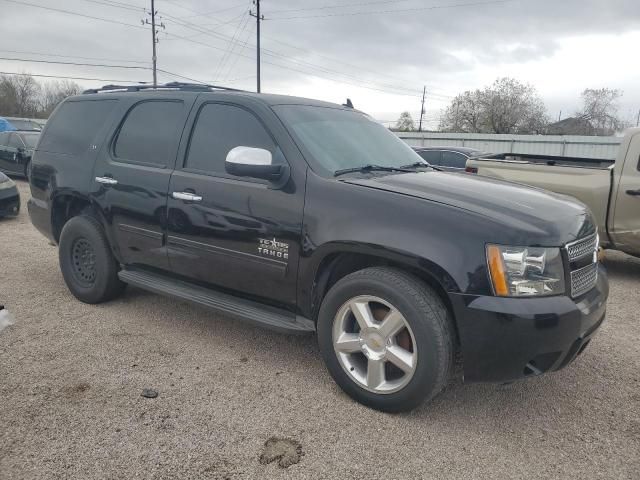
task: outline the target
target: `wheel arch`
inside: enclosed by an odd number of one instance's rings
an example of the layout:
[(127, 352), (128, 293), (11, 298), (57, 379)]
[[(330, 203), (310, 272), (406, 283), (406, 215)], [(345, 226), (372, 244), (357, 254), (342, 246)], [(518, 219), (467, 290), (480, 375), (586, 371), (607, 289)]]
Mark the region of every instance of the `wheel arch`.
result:
[[(51, 199), (51, 218), (52, 232), (55, 242), (59, 244), (60, 235), (65, 224), (73, 217), (83, 214), (89, 214), (95, 217), (104, 227), (105, 223), (105, 219), (99, 206), (88, 197), (77, 192), (60, 192)], [(109, 240), (112, 245), (111, 239), (107, 233)]]
[(416, 277), (432, 288), (444, 302), (453, 320), (456, 339), (459, 343), (459, 336), (453, 308), (448, 293), (452, 291), (459, 291), (458, 285), (442, 266), (433, 261), (389, 250), (383, 247), (370, 245), (365, 248), (359, 245), (357, 250), (347, 245), (340, 245), (330, 249), (317, 257), (313, 271), (312, 278), (306, 282), (310, 293), (309, 310), (306, 314), (316, 322), (318, 314), (324, 296), (335, 283), (347, 275), (356, 271), (375, 266), (385, 266), (404, 271)]

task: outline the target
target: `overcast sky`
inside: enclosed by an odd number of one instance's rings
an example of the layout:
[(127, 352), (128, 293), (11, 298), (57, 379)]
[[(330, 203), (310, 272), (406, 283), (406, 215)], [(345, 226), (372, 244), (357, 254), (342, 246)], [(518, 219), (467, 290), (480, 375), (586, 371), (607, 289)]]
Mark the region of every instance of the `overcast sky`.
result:
[[(587, 88), (609, 87), (624, 90), (620, 113), (633, 122), (640, 108), (640, 0), (345, 0), (262, 0), (263, 91), (304, 96), (343, 103), (348, 96), (356, 106), (383, 121), (395, 120), (406, 109), (416, 117), (420, 109), (422, 85), (427, 85), (426, 126), (437, 127), (437, 117), (453, 96), (465, 90), (481, 88), (501, 76), (510, 76), (533, 85), (543, 98), (551, 117), (570, 116), (579, 106), (580, 92)], [(119, 68), (0, 60), (0, 71), (127, 81), (150, 81), (151, 30), (140, 23), (151, 0), (0, 0), (0, 57), (114, 65), (144, 68)], [(158, 61), (159, 75), (160, 82), (180, 80), (172, 74), (251, 90), (255, 89), (255, 18), (247, 16), (253, 2), (236, 0), (156, 0), (156, 8), (165, 26), (159, 35)], [(107, 81), (76, 80), (83, 86), (99, 86)], [(33, 5), (66, 11), (46, 10)]]

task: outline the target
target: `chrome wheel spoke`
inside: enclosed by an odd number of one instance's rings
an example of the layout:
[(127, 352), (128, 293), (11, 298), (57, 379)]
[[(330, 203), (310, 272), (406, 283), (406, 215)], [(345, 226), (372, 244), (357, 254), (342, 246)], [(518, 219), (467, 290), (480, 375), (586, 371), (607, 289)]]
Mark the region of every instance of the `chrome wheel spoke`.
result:
[(401, 313), (397, 309), (393, 309), (389, 311), (389, 312), (381, 323), (379, 329), (380, 335), (387, 339), (391, 338), (397, 334), (401, 330), (405, 327), (405, 320)]
[(368, 387), (372, 389), (378, 389), (385, 380), (385, 362), (381, 359), (376, 360), (372, 359), (368, 359), (367, 370), (366, 382)]
[(369, 302), (355, 301), (351, 301), (349, 304), (349, 308), (353, 314), (361, 330), (365, 330), (371, 328), (375, 326), (375, 320), (370, 309)]
[(387, 348), (386, 355), (386, 359), (405, 372), (408, 373), (413, 371), (415, 367), (414, 362), (414, 356), (412, 353), (397, 345), (392, 345)]
[(339, 352), (346, 353), (352, 353), (361, 351), (360, 335), (359, 334), (343, 332), (340, 336), (335, 342), (335, 347)]
[(390, 394), (401, 390), (410, 382), (415, 372), (417, 363), (418, 347), (410, 325), (402, 313), (385, 299), (370, 295), (361, 295), (352, 298), (345, 302), (336, 313), (332, 328), (333, 349), (337, 359), (343, 370), (355, 384), (364, 389), (377, 394)]

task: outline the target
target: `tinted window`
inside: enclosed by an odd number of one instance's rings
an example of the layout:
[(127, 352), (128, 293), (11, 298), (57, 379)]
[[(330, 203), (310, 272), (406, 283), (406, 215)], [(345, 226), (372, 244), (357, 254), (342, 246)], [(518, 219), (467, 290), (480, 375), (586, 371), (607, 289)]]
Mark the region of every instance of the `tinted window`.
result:
[(180, 101), (148, 101), (136, 104), (129, 112), (120, 130), (114, 146), (114, 154), (120, 161), (151, 164), (163, 166), (172, 165), (171, 156), (175, 157), (176, 140), (183, 124), (183, 112), (184, 104)]
[(277, 147), (271, 137), (256, 117), (249, 112), (239, 107), (219, 104), (205, 104), (199, 113), (191, 139), (185, 167), (215, 173), (225, 173), (225, 160), (229, 151), (235, 147), (242, 146), (261, 148), (268, 150), (272, 153), (274, 163), (283, 161), (282, 157), (276, 154)]
[(441, 165), (443, 166), (455, 168), (465, 168), (466, 164), (467, 157), (464, 155), (456, 152), (444, 151), (442, 153), (442, 160)]
[(55, 112), (53, 116), (48, 122), (45, 132), (39, 145), (39, 150), (66, 154), (77, 155), (87, 150), (93, 142), (95, 137), (99, 130), (106, 122), (117, 101), (113, 100), (87, 101), (75, 101), (63, 103)]
[(33, 149), (35, 148), (38, 141), (40, 135), (37, 133), (30, 134), (32, 133), (28, 134), (22, 134), (21, 137), (25, 144), (27, 148)]
[(345, 109), (298, 105), (279, 105), (274, 108), (316, 171), (332, 174), (336, 171), (347, 168), (354, 168), (369, 164), (393, 167), (398, 167), (419, 162), (420, 158), (413, 149), (386, 128), (362, 113), (349, 109)]
[(0, 133), (0, 146), (4, 147), (5, 146), (8, 144), (8, 136), (9, 134), (5, 132), (1, 132), (3, 133)]
[(441, 153), (440, 151), (436, 150), (424, 150), (426, 151), (421, 151), (417, 153), (426, 161), (430, 164), (433, 165), (440, 165)]
[(15, 149), (20, 148), (24, 148), (24, 144), (17, 134), (10, 134), (9, 137), (8, 146)]
[(9, 121), (14, 128), (18, 130), (23, 130), (27, 131), (31, 130), (36, 131), (41, 131), (41, 126), (34, 122), (27, 120), (23, 120), (11, 119)]

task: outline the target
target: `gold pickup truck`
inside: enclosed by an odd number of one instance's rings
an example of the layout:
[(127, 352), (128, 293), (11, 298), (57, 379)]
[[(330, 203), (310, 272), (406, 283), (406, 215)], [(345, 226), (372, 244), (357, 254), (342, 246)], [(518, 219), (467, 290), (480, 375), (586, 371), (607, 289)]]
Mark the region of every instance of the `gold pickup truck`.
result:
[(598, 223), (600, 240), (603, 247), (622, 251), (640, 258), (640, 128), (634, 128), (627, 131), (615, 161), (584, 158), (561, 157), (520, 154), (501, 154), (469, 159), (466, 165), (467, 172), (533, 186), (574, 197), (586, 204), (592, 211)]

